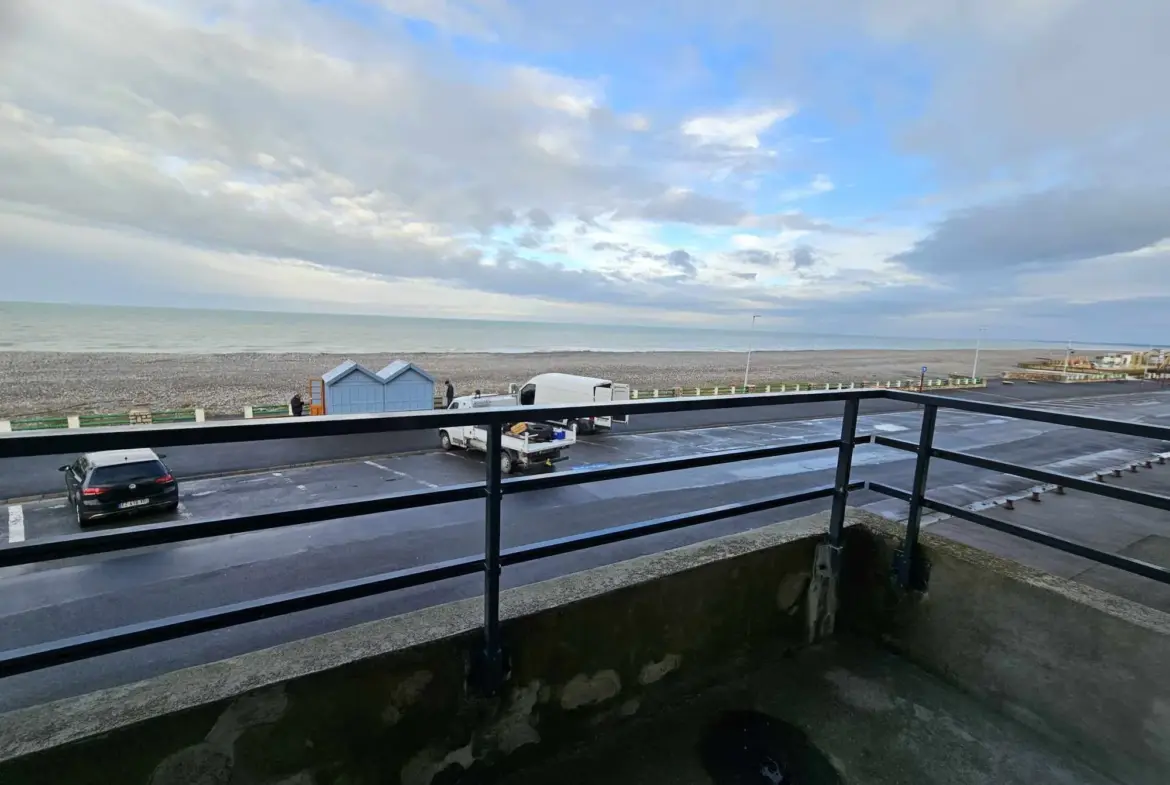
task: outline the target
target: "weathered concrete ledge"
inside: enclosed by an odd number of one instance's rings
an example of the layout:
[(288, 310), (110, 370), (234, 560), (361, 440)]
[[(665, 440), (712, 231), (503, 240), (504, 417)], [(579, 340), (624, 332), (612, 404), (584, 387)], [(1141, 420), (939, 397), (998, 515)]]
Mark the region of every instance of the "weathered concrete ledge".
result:
[[(807, 642), (806, 596), (817, 544), (826, 527), (826, 516), (817, 515), (507, 591), (503, 595), (504, 636), (513, 662), (507, 692), (497, 700), (479, 697), (466, 683), (470, 657), (480, 643), (482, 600), (470, 600), (436, 607), (0, 717), (0, 781), (7, 785), (52, 784), (186, 785), (190, 783), (388, 783), (427, 785), (474, 767), (519, 765), (596, 733), (598, 727), (654, 708), (714, 678), (752, 649), (802, 646)], [(851, 510), (850, 523), (873, 520), (872, 515)]]
[(894, 590), (889, 579), (893, 555), (903, 534), (902, 527), (872, 519), (848, 532), (838, 625), (879, 637), (888, 647), (1070, 749), (1088, 764), (1132, 785), (1165, 785), (1170, 775), (1170, 615), (1120, 597), (1013, 562), (926, 532), (920, 542), (931, 571), (926, 593), (906, 596)]

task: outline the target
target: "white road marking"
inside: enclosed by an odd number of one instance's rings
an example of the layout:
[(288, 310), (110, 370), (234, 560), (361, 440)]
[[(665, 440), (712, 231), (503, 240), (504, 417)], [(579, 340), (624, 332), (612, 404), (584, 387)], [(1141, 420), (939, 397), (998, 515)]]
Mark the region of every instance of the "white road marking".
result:
[(179, 515), (185, 520), (191, 520), (192, 515), (186, 507), (184, 503), (180, 502), (177, 508)]
[(297, 489), (303, 491), (307, 491), (307, 487), (304, 485), (296, 485)]
[(22, 543), (25, 539), (25, 531), (23, 509), (22, 505), (17, 504), (8, 507), (8, 540), (10, 544)]
[(273, 471), (272, 476), (277, 477), (281, 477), (284, 475), (280, 472), (274, 472)]
[(365, 461), (366, 464), (394, 475), (399, 478), (413, 481), (431, 489), (438, 489), (440, 486), (418, 478), (400, 471), (395, 470), (374, 461)]

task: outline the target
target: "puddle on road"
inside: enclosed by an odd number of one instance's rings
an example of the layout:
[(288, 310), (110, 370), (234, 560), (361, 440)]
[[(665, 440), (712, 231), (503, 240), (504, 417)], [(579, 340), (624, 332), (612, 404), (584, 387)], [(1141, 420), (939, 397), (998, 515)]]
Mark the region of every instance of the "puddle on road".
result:
[(844, 785), (844, 780), (827, 758), (799, 728), (763, 713), (747, 710), (723, 712), (704, 732), (698, 750), (703, 766), (714, 785)]

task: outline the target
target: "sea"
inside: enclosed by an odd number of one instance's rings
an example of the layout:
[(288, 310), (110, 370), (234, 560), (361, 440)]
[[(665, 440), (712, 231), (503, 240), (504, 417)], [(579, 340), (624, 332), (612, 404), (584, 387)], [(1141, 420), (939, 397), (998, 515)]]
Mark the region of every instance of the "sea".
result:
[[(784, 350), (899, 349), (916, 350), (973, 348), (976, 336), (952, 339), (774, 331), (761, 322), (753, 329), (716, 329), (656, 326), (604, 325), (326, 314), (0, 302), (0, 351), (180, 353), (337, 353), (341, 354), (432, 353), (530, 353), (576, 351), (613, 352), (653, 352), (676, 351), (730, 352)], [(1044, 345), (1042, 341), (983, 341), (983, 348), (1024, 348)]]

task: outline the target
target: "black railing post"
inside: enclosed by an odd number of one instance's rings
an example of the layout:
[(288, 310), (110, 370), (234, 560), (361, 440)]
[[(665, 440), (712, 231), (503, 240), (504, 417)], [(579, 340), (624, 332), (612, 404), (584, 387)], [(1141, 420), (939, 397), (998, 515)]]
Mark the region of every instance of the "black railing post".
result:
[(860, 405), (860, 398), (851, 398), (845, 402), (841, 431), (841, 441), (838, 451), (833, 500), (829, 527), (828, 540), (836, 559), (836, 553), (842, 544), (845, 513), (847, 506), (856, 431)]
[(924, 566), (917, 557), (917, 546), (926, 491), (938, 409), (936, 404), (928, 403), (924, 407), (914, 475), (904, 542), (896, 558), (896, 567), (898, 583), (902, 588), (920, 590), (925, 587), (926, 579)]
[(496, 694), (502, 685), (504, 676), (504, 660), (499, 618), (500, 598), (501, 551), (502, 449), (501, 424), (493, 423), (487, 426), (486, 474), (485, 495), (484, 628), (483, 649), (479, 687), (490, 696)]
[(832, 635), (835, 625), (835, 617), (838, 604), (837, 595), (842, 563), (842, 549), (845, 516), (848, 500), (852, 459), (860, 401), (856, 396), (845, 401), (838, 451), (836, 471), (832, 494), (833, 498), (827, 540), (817, 547), (814, 559), (814, 576), (809, 585), (809, 641), (822, 640)]

